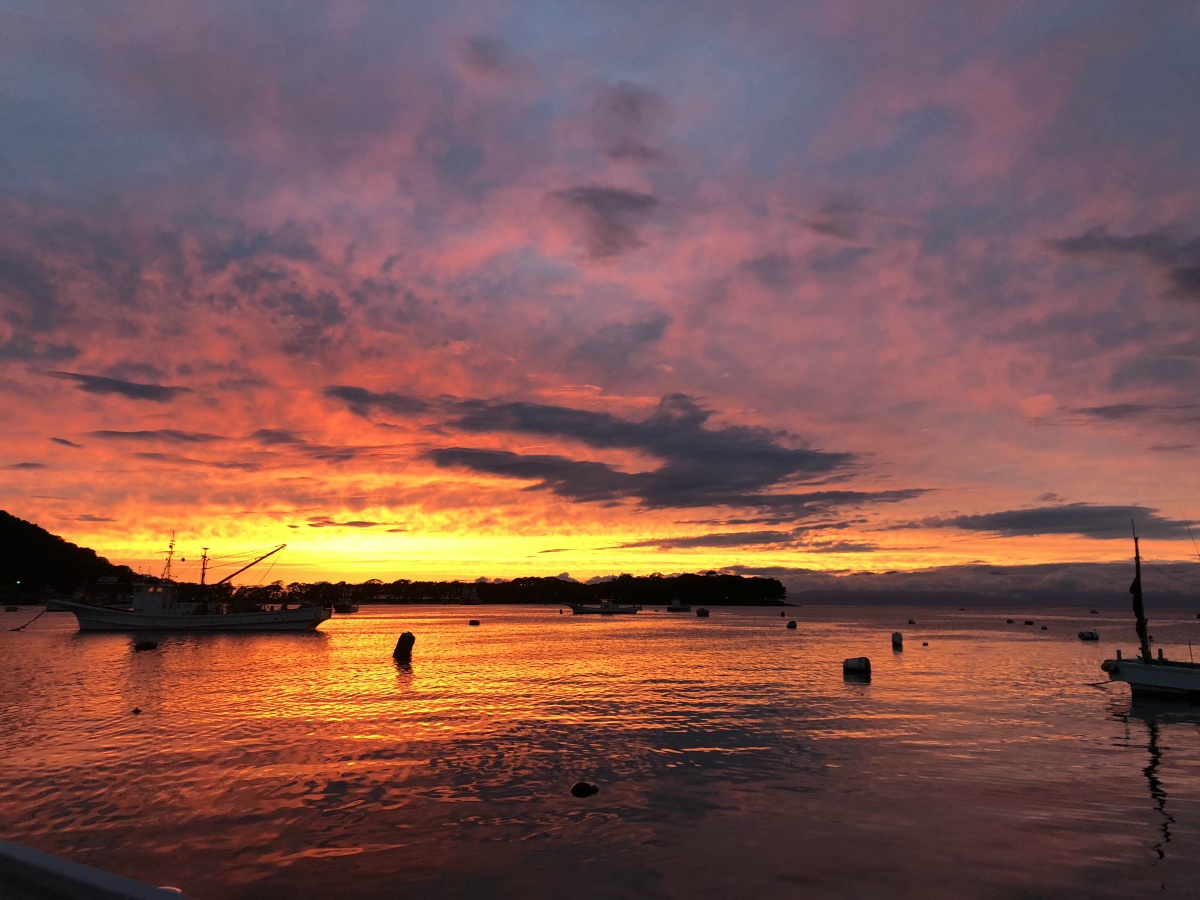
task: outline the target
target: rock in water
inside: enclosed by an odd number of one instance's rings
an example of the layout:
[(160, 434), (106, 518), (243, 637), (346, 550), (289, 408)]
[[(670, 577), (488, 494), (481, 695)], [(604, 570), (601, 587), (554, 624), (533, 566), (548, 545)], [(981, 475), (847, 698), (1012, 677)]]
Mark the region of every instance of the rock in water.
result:
[(586, 782), (577, 782), (572, 787), (570, 792), (575, 797), (580, 798), (584, 798), (592, 796), (598, 793), (599, 789), (596, 785)]
[(400, 637), (393, 652), (393, 657), (402, 662), (408, 662), (411, 658), (412, 650), (415, 643), (415, 636), (410, 632), (404, 632)]

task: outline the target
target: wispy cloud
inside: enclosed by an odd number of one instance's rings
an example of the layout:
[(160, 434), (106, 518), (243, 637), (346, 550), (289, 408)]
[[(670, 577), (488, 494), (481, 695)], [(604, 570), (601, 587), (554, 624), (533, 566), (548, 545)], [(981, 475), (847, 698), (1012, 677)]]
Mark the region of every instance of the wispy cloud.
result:
[(190, 392), (191, 388), (133, 382), (109, 377), (58, 371), (51, 371), (47, 373), (57, 378), (74, 381), (80, 389), (89, 393), (105, 395), (118, 395), (131, 399), (163, 403), (168, 402), (181, 394)]
[(364, 417), (369, 417), (372, 411), (382, 411), (407, 416), (425, 411), (428, 407), (428, 403), (418, 398), (393, 392), (378, 393), (360, 387), (350, 386), (331, 386), (324, 389), (324, 396), (344, 402), (354, 414)]
[(157, 429), (153, 430), (120, 431), (116, 430), (99, 430), (88, 432), (89, 436), (105, 440), (118, 441), (158, 441), (170, 443), (193, 444), (205, 444), (226, 440), (223, 436), (202, 432), (198, 433), (181, 431), (174, 429)]
[(554, 192), (552, 197), (577, 214), (583, 227), (583, 239), (589, 257), (594, 260), (603, 260), (619, 256), (645, 245), (639, 236), (639, 228), (660, 205), (660, 201), (653, 195), (610, 186), (580, 186)]
[(1163, 275), (1174, 292), (1191, 299), (1200, 299), (1200, 238), (1180, 240), (1161, 230), (1123, 236), (1111, 234), (1105, 226), (1097, 226), (1077, 236), (1048, 241), (1050, 247), (1065, 255), (1106, 257), (1111, 258), (1130, 257), (1148, 262)]

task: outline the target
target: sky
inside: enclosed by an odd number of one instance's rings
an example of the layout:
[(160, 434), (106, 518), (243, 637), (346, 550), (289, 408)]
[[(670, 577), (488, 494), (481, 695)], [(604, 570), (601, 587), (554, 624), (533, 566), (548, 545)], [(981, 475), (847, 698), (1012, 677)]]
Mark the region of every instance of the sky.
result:
[(1130, 519), (1157, 560), (1196, 560), (1191, 524), (1200, 510), (1200, 115), (1200, 10), (1195, 3), (816, 0), (804, 3), (334, 2), (7, 2), (0, 18), (0, 506), (117, 562), (155, 567), (173, 532), (182, 556), (288, 545), (271, 577), (295, 579), (578, 577), (714, 570), (772, 574), (799, 585), (807, 575), (1128, 560)]

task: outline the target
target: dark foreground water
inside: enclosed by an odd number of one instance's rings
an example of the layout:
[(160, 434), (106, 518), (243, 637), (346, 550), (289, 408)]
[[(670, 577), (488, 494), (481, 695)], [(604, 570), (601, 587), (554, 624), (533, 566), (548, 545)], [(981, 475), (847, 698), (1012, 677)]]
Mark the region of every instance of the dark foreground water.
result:
[[(1099, 662), (1119, 645), (1133, 653), (1131, 616), (1071, 611), (791, 608), (799, 627), (789, 632), (777, 610), (714, 610), (710, 620), (648, 609), (632, 618), (573, 617), (548, 608), (389, 607), (334, 618), (313, 635), (170, 636), (152, 652), (134, 652), (130, 636), (78, 634), (71, 614), (46, 614), (22, 633), (9, 632), (32, 612), (0, 614), (0, 658), (6, 683), (0, 704), (0, 836), (153, 883), (176, 885), (196, 900), (261, 897), (507, 897), (768, 898), (866, 896), (915, 897), (1195, 896), (1200, 883), (1200, 713), (1131, 707), (1126, 686), (1100, 686)], [(1168, 654), (1187, 659), (1189, 638), (1200, 646), (1200, 625), (1192, 612), (1155, 613), (1151, 629)], [(843, 681), (842, 658), (870, 655), (875, 675), (869, 685)], [(418, 636), (411, 668), (395, 665), (389, 654), (404, 629)], [(568, 791), (580, 779), (599, 785), (599, 795), (577, 800)], [(1076, 639), (1083, 627), (1102, 632), (1098, 646)], [(905, 633), (905, 650), (893, 654), (888, 636)]]

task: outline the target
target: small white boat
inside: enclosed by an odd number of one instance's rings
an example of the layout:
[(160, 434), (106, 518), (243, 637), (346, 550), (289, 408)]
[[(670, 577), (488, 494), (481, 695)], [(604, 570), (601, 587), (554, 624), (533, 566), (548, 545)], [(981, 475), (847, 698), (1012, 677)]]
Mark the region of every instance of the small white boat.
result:
[(1133, 699), (1152, 699), (1185, 700), (1193, 703), (1200, 702), (1200, 666), (1195, 663), (1167, 660), (1160, 648), (1156, 658), (1151, 653), (1142, 593), (1140, 555), (1137, 535), (1135, 531), (1135, 578), (1130, 588), (1135, 616), (1135, 627), (1140, 641), (1140, 654), (1132, 659), (1125, 659), (1119, 649), (1115, 659), (1105, 660), (1100, 666), (1109, 676), (1110, 680), (1129, 683)]
[(692, 608), (690, 604), (676, 600), (666, 607), (666, 612), (690, 612)]
[(635, 614), (641, 610), (641, 606), (634, 605), (624, 606), (610, 600), (603, 600), (597, 605), (571, 603), (567, 604), (575, 615), (586, 614), (612, 615), (619, 614)]

